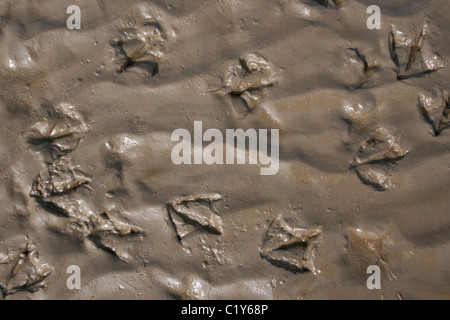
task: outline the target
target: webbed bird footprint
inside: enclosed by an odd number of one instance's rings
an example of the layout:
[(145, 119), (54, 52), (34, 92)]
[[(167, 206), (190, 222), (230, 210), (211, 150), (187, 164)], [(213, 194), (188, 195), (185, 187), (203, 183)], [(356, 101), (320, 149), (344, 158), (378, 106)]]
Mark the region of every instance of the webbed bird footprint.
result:
[(83, 116), (75, 109), (75, 107), (67, 103), (61, 103), (48, 112), (50, 118), (45, 118), (33, 126), (29, 135), (29, 141), (35, 144), (49, 143), (58, 154), (64, 154), (75, 149), (83, 135), (89, 130), (89, 127), (84, 120)]
[[(388, 173), (388, 166), (396, 163), (404, 157), (409, 152), (401, 148), (394, 137), (384, 128), (378, 128), (375, 133), (370, 136), (360, 147), (351, 164), (351, 169), (354, 169), (361, 181), (369, 185), (379, 191), (385, 191), (391, 187), (391, 182)], [(376, 169), (373, 165), (377, 165)]]
[(281, 214), (272, 221), (264, 237), (262, 246), (260, 250), (261, 257), (267, 260), (276, 266), (284, 268), (295, 273), (307, 270), (316, 273), (317, 271), (314, 264), (314, 258), (318, 238), (322, 232), (322, 227), (317, 227), (306, 229), (292, 227), (286, 223)]
[(443, 67), (443, 63), (437, 54), (433, 53), (426, 40), (429, 33), (429, 28), (426, 24), (414, 35), (405, 35), (403, 32), (399, 31), (393, 26), (389, 37), (389, 45), (391, 57), (396, 66), (397, 78), (400, 80), (423, 75), (437, 70)]
[(269, 280), (263, 279), (228, 280), (225, 284), (218, 284), (212, 283), (193, 273), (188, 273), (180, 279), (157, 269), (150, 270), (151, 278), (168, 292), (174, 298), (186, 300), (206, 300), (229, 299), (252, 299), (259, 300), (266, 299), (273, 300), (273, 289)]
[(375, 86), (380, 82), (374, 74), (381, 71), (381, 63), (377, 59), (373, 57), (369, 57), (364, 53), (357, 47), (353, 48), (349, 48), (349, 62), (352, 67), (356, 64), (359, 65), (359, 79), (354, 84), (349, 87), (352, 89), (356, 89), (364, 87), (371, 87)]
[(36, 246), (33, 242), (27, 240), (27, 243), (21, 248), (13, 250), (7, 255), (0, 254), (0, 269), (3, 271), (6, 267), (6, 274), (2, 273), (2, 279), (0, 279), (0, 288), (3, 298), (21, 291), (35, 292), (45, 287), (45, 280), (53, 270), (53, 268), (39, 259)]
[(116, 48), (120, 66), (119, 73), (123, 72), (133, 67), (140, 67), (148, 71), (152, 76), (156, 75), (159, 71), (161, 60), (164, 53), (164, 44), (166, 38), (161, 26), (158, 22), (151, 20), (146, 22), (141, 26), (124, 30), (124, 36), (112, 44)]
[(216, 194), (205, 194), (194, 196), (183, 197), (174, 199), (166, 203), (170, 218), (173, 224), (179, 239), (181, 240), (197, 230), (204, 230), (210, 233), (219, 234), (223, 234), (223, 222), (221, 217), (214, 207), (213, 202), (224, 199), (220, 194), (214, 193)]
[(253, 110), (259, 102), (267, 96), (267, 88), (273, 85), (275, 81), (275, 76), (268, 61), (258, 54), (248, 54), (239, 59), (239, 64), (230, 67), (224, 78), (224, 84), (222, 90), (235, 97), (239, 97), (244, 100), (246, 106), (249, 111)]
[(100, 213), (95, 212), (89, 208), (83, 200), (70, 198), (66, 196), (62, 196), (49, 199), (43, 199), (41, 202), (46, 210), (60, 218), (46, 223), (48, 228), (57, 232), (70, 235), (81, 241), (89, 240), (98, 247), (115, 255), (121, 260), (126, 262), (131, 259), (130, 253), (133, 249), (132, 246), (135, 242), (135, 236), (143, 232), (140, 228), (118, 219), (113, 216), (111, 212), (107, 210)]
[(445, 101), (438, 101), (433, 97), (423, 94), (419, 94), (419, 107), (422, 115), (432, 126), (433, 132), (435, 136), (440, 135), (442, 131), (450, 126), (450, 95), (443, 99)]
[(75, 190), (81, 186), (90, 183), (91, 179), (86, 176), (78, 167), (72, 167), (67, 157), (63, 156), (63, 157), (58, 158), (48, 167), (46, 171), (39, 174), (33, 184), (32, 189), (30, 192), (30, 196), (40, 198), (44, 198), (64, 194)]

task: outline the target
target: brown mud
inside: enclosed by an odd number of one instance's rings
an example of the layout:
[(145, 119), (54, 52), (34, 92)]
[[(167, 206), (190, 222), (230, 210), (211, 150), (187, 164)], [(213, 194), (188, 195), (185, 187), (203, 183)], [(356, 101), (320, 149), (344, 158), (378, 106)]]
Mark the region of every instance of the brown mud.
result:
[[(450, 299), (450, 215), (450, 90), (448, 80), (450, 76), (450, 2), (434, 0), (405, 1), (327, 0), (170, 1), (92, 0), (76, 1), (81, 9), (81, 31), (66, 28), (68, 0), (5, 0), (0, 2), (0, 204), (0, 291), (5, 299)], [(276, 175), (262, 176), (257, 165), (173, 165), (171, 133), (177, 128), (192, 130), (194, 121), (202, 121), (204, 129), (280, 129), (280, 168)], [(380, 5), (382, 23), (380, 31), (366, 28), (368, 5)], [(368, 290), (366, 269), (371, 265), (380, 266), (382, 290)], [(66, 288), (68, 266), (77, 264), (81, 270), (81, 290)]]

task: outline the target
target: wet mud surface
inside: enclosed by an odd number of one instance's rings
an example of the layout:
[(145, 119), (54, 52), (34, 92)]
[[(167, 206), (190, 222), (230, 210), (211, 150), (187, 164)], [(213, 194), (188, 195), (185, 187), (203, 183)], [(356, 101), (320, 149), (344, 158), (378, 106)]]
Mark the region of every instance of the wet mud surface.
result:
[[(120, 0), (76, 1), (81, 10), (81, 30), (66, 28), (68, 0), (5, 0), (0, 2), (0, 204), (0, 290), (2, 299), (450, 299), (450, 215), (450, 52), (449, 1), (420, 1), (312, 0), (142, 1)], [(173, 164), (171, 132), (182, 127), (192, 132), (194, 121), (202, 121), (203, 129), (279, 129), (279, 171), (273, 175), (260, 175), (260, 165)], [(381, 7), (381, 29), (368, 30), (366, 7), (375, 4)], [(366, 269), (373, 264), (381, 268), (381, 290), (368, 290)], [(66, 286), (68, 266), (80, 266), (82, 288), (71, 290)]]

